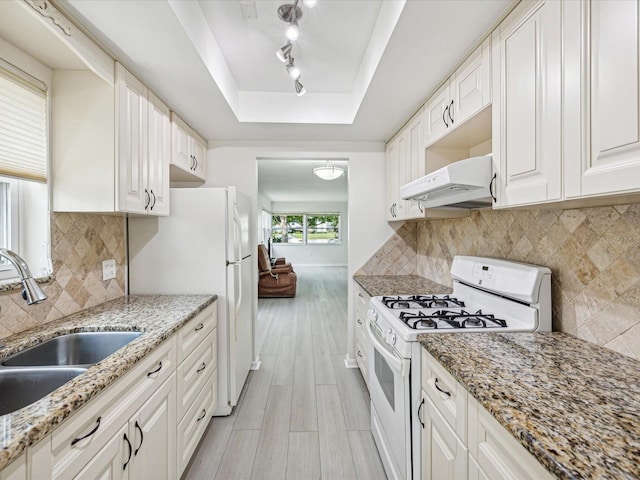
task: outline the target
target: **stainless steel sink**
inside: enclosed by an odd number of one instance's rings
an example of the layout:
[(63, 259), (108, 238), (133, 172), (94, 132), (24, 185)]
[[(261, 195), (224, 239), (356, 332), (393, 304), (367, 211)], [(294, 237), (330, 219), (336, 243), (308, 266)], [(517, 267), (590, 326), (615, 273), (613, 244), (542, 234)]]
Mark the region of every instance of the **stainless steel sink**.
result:
[(22, 408), (38, 400), (52, 392), (65, 383), (86, 371), (86, 368), (76, 367), (71, 368), (53, 367), (0, 369), (0, 415), (4, 415)]
[(143, 332), (83, 332), (59, 336), (13, 355), (3, 361), (2, 365), (8, 367), (31, 366), (55, 366), (78, 365), (92, 365), (102, 360), (141, 335)]

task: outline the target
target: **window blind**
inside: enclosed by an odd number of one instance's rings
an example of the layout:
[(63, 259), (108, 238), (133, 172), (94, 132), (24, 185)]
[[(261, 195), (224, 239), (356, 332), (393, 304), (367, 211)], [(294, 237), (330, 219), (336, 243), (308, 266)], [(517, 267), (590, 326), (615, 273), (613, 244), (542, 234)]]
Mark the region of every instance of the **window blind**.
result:
[(6, 70), (0, 68), (0, 175), (4, 175), (24, 179), (46, 182), (47, 178), (47, 105), (46, 92)]

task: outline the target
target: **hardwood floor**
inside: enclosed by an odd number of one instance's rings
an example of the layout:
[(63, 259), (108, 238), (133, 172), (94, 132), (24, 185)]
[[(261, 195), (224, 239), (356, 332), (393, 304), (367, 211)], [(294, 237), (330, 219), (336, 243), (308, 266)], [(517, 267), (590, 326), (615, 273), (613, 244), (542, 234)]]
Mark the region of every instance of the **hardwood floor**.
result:
[(182, 480), (233, 480), (248, 479), (287, 480), (373, 480), (386, 478), (370, 429), (370, 409), (368, 392), (358, 369), (346, 369), (344, 365), (347, 336), (347, 272), (345, 267), (298, 267), (298, 293), (294, 299), (260, 299), (257, 319), (256, 336), (262, 364), (260, 370), (250, 372), (238, 404), (229, 417), (214, 417)]

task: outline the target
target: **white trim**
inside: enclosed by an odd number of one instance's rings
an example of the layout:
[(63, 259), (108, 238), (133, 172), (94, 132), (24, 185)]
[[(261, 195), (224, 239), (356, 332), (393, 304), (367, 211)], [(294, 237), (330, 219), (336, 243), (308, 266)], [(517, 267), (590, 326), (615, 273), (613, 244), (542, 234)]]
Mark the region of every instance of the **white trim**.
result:
[(354, 369), (359, 368), (356, 359), (350, 357), (348, 353), (347, 353), (344, 360), (345, 368), (352, 369)]

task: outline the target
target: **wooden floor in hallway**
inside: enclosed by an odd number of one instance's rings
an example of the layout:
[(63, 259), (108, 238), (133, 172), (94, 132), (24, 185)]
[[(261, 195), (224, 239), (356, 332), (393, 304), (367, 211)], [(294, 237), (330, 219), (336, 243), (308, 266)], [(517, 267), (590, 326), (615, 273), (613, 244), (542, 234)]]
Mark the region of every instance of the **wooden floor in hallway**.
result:
[(261, 368), (250, 373), (237, 406), (229, 417), (214, 417), (184, 476), (183, 480), (239, 480), (243, 479), (292, 480), (373, 480), (386, 478), (370, 429), (370, 408), (368, 392), (358, 369), (346, 369), (344, 363), (347, 341), (347, 269), (343, 267), (297, 267), (298, 289), (296, 297), (291, 299), (259, 299), (256, 332)]

